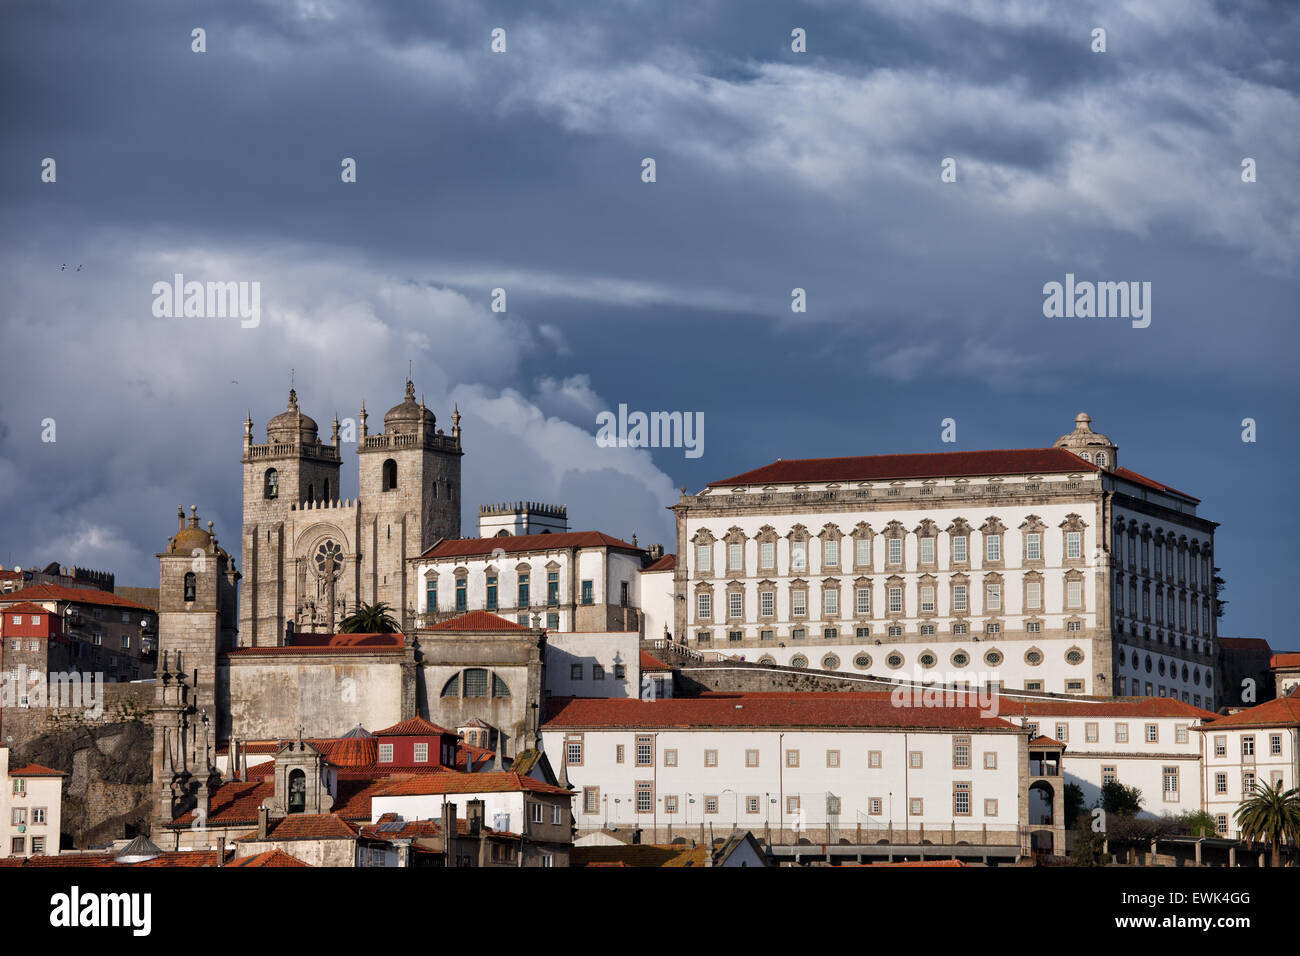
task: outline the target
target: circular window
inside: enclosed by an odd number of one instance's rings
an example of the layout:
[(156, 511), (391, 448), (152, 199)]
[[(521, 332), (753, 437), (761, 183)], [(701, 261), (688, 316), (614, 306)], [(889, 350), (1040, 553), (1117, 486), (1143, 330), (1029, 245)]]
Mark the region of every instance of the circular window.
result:
[(1032, 666), (1037, 666), (1041, 664), (1043, 660), (1043, 653), (1034, 647), (1026, 652), (1024, 658), (1027, 663)]
[(855, 667), (862, 669), (866, 669), (870, 667), (872, 663), (872, 659), (867, 653), (859, 653), (854, 658), (853, 662)]
[(1001, 664), (1003, 660), (1003, 655), (995, 649), (991, 649), (985, 654), (984, 659), (985, 663), (995, 667)]
[(891, 652), (886, 659), (886, 662), (889, 667), (896, 669), (902, 667), (904, 662), (904, 659), (902, 655), (896, 652)]
[(802, 655), (797, 655), (791, 659), (790, 666), (797, 668), (806, 668), (808, 664), (807, 658)]
[(839, 668), (840, 664), (838, 657), (832, 654), (827, 654), (822, 660), (822, 668), (828, 670), (835, 670)]
[(341, 548), (331, 539), (327, 539), (319, 545), (314, 556), (314, 562), (318, 573), (322, 576), (331, 576), (337, 573), (342, 567), (343, 560)]
[(1079, 648), (1075, 647), (1068, 650), (1065, 656), (1067, 663), (1074, 665), (1081, 664), (1084, 660), (1084, 654)]
[(771, 665), (775, 664), (775, 659), (770, 655), (765, 654), (759, 658), (758, 663), (766, 665)]
[(935, 666), (937, 662), (937, 659), (934, 653), (929, 651), (925, 651), (918, 658), (920, 664), (925, 668), (931, 668)]
[(959, 650), (953, 653), (951, 657), (951, 662), (954, 666), (960, 668), (965, 667), (970, 663), (969, 655), (964, 651)]

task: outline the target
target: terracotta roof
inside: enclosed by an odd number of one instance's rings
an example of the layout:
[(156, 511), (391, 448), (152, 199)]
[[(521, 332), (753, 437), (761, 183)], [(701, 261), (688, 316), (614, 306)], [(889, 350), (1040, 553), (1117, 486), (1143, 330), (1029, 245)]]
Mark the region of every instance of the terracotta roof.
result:
[(523, 791), (535, 793), (571, 796), (571, 792), (567, 789), (510, 771), (491, 771), (469, 774), (462, 774), (453, 772), (391, 780), (373, 796), (403, 796), (449, 794), (495, 793)]
[(403, 652), (406, 638), (400, 633), (386, 633), (312, 634), (302, 633), (294, 635), (292, 644), (284, 646), (251, 646), (228, 649), (223, 654), (242, 656), (313, 654), (336, 654), (382, 652)]
[(54, 856), (11, 857), (0, 859), (0, 866), (53, 867), (117, 867), (121, 866), (150, 868), (161, 867), (216, 867), (218, 850), (197, 850), (193, 851), (167, 851), (155, 858), (135, 863), (118, 863), (113, 853), (86, 853), (64, 852)]
[(335, 812), (323, 814), (295, 814), (268, 821), (267, 836), (264, 841), (255, 831), (235, 839), (235, 843), (264, 842), (268, 840), (283, 841), (338, 839), (354, 840), (360, 831)]
[(649, 671), (671, 671), (672, 667), (659, 659), (644, 651), (640, 651), (640, 668), (642, 672)]
[(29, 764), (23, 767), (15, 769), (10, 769), (8, 773), (10, 777), (37, 777), (68, 776), (68, 773), (39, 765), (35, 764)]
[(1300, 652), (1282, 652), (1272, 656), (1270, 660), (1270, 668), (1295, 667), (1300, 666)]
[(710, 482), (709, 486), (744, 484), (782, 484), (811, 482), (862, 481), (911, 478), (968, 477), (995, 475), (1096, 472), (1099, 467), (1063, 449), (1057, 448), (964, 451), (809, 459), (781, 460), (726, 479)]
[(1066, 744), (1049, 736), (1041, 735), (1034, 738), (1029, 741), (1029, 746), (1032, 747), (1036, 746), (1041, 747), (1045, 746), (1052, 747), (1058, 747), (1065, 748)]
[(1170, 697), (1164, 698), (1156, 697), (1043, 699), (1025, 698), (1002, 694), (998, 702), (998, 713), (1003, 716), (1010, 715), (1080, 717), (1096, 716), (1117, 717), (1185, 717), (1191, 719), (1212, 719), (1214, 713)]
[(51, 612), (45, 607), (28, 601), (8, 606), (3, 609), (7, 612), (14, 612), (32, 614), (50, 614)]
[(642, 569), (642, 573), (666, 571), (675, 569), (676, 563), (676, 554), (667, 554)]
[(90, 588), (78, 588), (46, 583), (34, 585), (0, 596), (0, 604), (23, 601), (39, 602), (44, 601), (58, 601), (89, 605), (105, 606), (154, 612), (154, 609), (118, 596), (113, 593)]
[(1269, 701), (1230, 715), (1216, 717), (1213, 721), (1197, 729), (1212, 733), (1224, 728), (1249, 727), (1300, 726), (1300, 694), (1294, 692), (1288, 696)]
[(440, 542), (423, 553), (421, 558), (444, 558), (489, 555), (498, 549), (510, 553), (557, 550), (582, 547), (609, 547), (639, 552), (644, 550), (625, 541), (599, 531), (586, 531), (480, 538), (449, 539)]
[(447, 735), (457, 737), (456, 731), (438, 726), (420, 717), (416, 716), (389, 727), (373, 732), (374, 737), (395, 736), (434, 736)]
[(702, 845), (693, 848), (688, 845), (625, 844), (598, 846), (574, 846), (570, 851), (570, 867), (613, 866), (640, 867), (677, 867), (705, 865), (709, 854), (709, 847)]
[(977, 729), (996, 731), (1019, 730), (1001, 718), (982, 716), (978, 707), (896, 707), (888, 694), (847, 693), (740, 693), (646, 701), (623, 698), (551, 698), (549, 718), (542, 729), (580, 728), (727, 727), (879, 727), (886, 728), (915, 727)]
[(310, 867), (311, 865), (277, 848), (250, 856), (237, 858), (228, 863), (227, 866), (242, 868), (283, 867)]
[[(225, 782), (217, 786), (210, 795), (210, 805), (207, 823), (209, 827), (256, 825), (259, 808), (266, 799), (274, 795), (274, 781), (270, 779)], [(338, 782), (338, 791), (331, 814), (347, 820), (364, 822), (371, 819), (371, 797), (388, 779), (358, 778), (340, 772)], [(193, 823), (194, 813), (190, 810), (176, 819), (168, 828), (187, 828)]]
[(1218, 636), (1217, 643), (1224, 648), (1238, 650), (1257, 650), (1271, 654), (1271, 648), (1266, 640), (1258, 638), (1239, 638)]
[(23, 578), (25, 572), (10, 570), (0, 569), (0, 580), (11, 580)]
[(1114, 469), (1113, 473), (1117, 476), (1141, 485), (1164, 492), (1174, 494), (1199, 503), (1199, 499), (1159, 482), (1125, 468), (1119, 467)]
[(420, 630), (443, 631), (486, 631), (490, 632), (511, 631), (528, 631), (529, 628), (484, 610), (473, 610), (461, 615)]

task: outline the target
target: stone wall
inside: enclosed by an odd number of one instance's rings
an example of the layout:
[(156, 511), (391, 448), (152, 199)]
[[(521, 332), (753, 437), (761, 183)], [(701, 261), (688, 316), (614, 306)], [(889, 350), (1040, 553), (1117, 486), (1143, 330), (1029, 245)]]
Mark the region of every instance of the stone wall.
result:
[(0, 728), (8, 745), (18, 750), (42, 735), (85, 726), (109, 725), (137, 719), (148, 720), (148, 711), (153, 702), (155, 690), (154, 683), (105, 683), (99, 686), (102, 694), (102, 713), (97, 717), (88, 716), (84, 708), (22, 707), (0, 707)]
[(675, 673), (676, 693), (680, 696), (692, 696), (707, 692), (753, 693), (759, 692), (835, 692), (889, 691), (894, 686), (891, 682), (830, 671), (812, 670), (744, 662), (692, 663), (681, 667)]

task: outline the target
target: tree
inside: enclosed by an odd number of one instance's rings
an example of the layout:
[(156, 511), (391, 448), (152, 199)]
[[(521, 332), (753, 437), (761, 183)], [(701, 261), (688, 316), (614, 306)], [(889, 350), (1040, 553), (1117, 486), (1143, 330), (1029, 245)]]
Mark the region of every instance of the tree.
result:
[(1064, 790), (1064, 815), (1066, 828), (1071, 828), (1075, 826), (1076, 820), (1086, 807), (1082, 789), (1079, 785), (1072, 783), (1066, 783)]
[(390, 607), (382, 601), (374, 604), (360, 605), (340, 623), (340, 633), (393, 633), (399, 630), (398, 622), (389, 614)]
[(1143, 799), (1141, 789), (1134, 787), (1126, 787), (1118, 781), (1110, 781), (1102, 786), (1100, 802), (1103, 809), (1107, 815), (1113, 815), (1119, 817), (1130, 817), (1135, 816), (1140, 812)]
[(1249, 797), (1235, 811), (1236, 822), (1243, 838), (1252, 841), (1258, 840), (1268, 842), (1271, 848), (1271, 866), (1280, 867), (1280, 847), (1283, 841), (1300, 846), (1300, 787), (1283, 792), (1279, 780), (1274, 786), (1266, 785), (1262, 782), (1257, 782)]
[(1192, 836), (1203, 837), (1214, 837), (1217, 833), (1217, 825), (1214, 817), (1204, 810), (1188, 811), (1176, 819), (1176, 825), (1178, 829)]
[(1226, 586), (1226, 582), (1220, 575), (1220, 568), (1214, 566), (1213, 571), (1213, 583), (1216, 595), (1215, 610), (1216, 619), (1223, 617), (1225, 607), (1229, 602), (1222, 600), (1220, 596)]

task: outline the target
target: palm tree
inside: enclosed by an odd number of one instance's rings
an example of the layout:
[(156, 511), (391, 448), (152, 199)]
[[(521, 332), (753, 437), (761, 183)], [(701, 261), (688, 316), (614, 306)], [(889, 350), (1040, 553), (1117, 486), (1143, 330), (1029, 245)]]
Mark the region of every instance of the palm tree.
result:
[(1283, 792), (1279, 780), (1275, 785), (1269, 786), (1257, 781), (1249, 797), (1234, 811), (1237, 824), (1243, 839), (1267, 841), (1271, 847), (1271, 866), (1280, 867), (1280, 847), (1283, 841), (1300, 846), (1300, 787)]
[(399, 630), (398, 622), (389, 614), (390, 607), (382, 601), (374, 604), (361, 604), (339, 624), (341, 633), (393, 633)]

